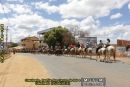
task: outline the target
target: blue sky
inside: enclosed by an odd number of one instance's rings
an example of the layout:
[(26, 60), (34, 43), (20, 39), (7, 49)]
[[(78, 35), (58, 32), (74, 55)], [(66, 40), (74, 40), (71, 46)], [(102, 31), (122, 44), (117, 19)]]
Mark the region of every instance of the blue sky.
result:
[(6, 25), (4, 26), (9, 26), (9, 33), (11, 37), (8, 41), (12, 40), (14, 42), (18, 42), (23, 38), (27, 36), (31, 36), (36, 35), (38, 31), (46, 29), (52, 27), (62, 25), (60, 26), (64, 26), (68, 28), (76, 26), (80, 27), (77, 29), (85, 32), (89, 32), (91, 36), (98, 36), (99, 39), (103, 39), (110, 38), (114, 44), (115, 43), (117, 39), (126, 39), (130, 40), (130, 1), (128, 0), (1, 0), (0, 5), (0, 23), (4, 23)]

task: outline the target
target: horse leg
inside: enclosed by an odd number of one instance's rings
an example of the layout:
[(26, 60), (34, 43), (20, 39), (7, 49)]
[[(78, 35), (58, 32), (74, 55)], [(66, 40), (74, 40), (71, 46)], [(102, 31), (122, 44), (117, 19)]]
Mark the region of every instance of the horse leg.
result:
[(99, 53), (96, 53), (96, 57), (97, 61), (96, 59), (97, 62), (99, 58), (100, 58)]
[(92, 59), (92, 51), (90, 51), (90, 59)]
[(93, 59), (91, 57), (91, 53), (89, 53), (90, 59)]
[(105, 54), (104, 57), (103, 61), (106, 62), (107, 62), (107, 58)]
[(84, 58), (84, 55), (83, 50), (81, 56), (82, 54), (82, 58)]
[(101, 61), (100, 56), (101, 58), (101, 53), (97, 54), (99, 55), (99, 59), (98, 57), (99, 61)]
[(115, 62), (116, 60), (116, 52), (114, 50), (113, 54), (113, 58)]

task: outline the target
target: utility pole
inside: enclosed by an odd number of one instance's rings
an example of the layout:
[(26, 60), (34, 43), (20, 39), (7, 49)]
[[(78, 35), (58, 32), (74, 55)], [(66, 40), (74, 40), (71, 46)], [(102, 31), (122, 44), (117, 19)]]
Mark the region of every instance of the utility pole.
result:
[(0, 24), (0, 44), (4, 49), (4, 24)]

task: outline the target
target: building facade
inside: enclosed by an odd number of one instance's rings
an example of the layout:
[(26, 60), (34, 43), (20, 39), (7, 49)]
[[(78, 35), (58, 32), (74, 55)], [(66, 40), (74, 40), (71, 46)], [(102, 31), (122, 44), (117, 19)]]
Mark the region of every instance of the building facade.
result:
[(89, 47), (93, 46), (91, 47), (95, 47), (97, 44), (97, 37), (80, 37), (76, 39), (78, 40), (77, 41), (81, 43), (85, 46), (88, 44), (92, 46), (89, 46)]
[(27, 37), (21, 40), (21, 45), (24, 47), (22, 48), (29, 49), (35, 49), (39, 48), (39, 38), (38, 38), (34, 36), (30, 37)]
[(44, 42), (44, 34), (49, 31), (54, 29), (54, 27), (52, 28), (46, 29), (38, 32), (37, 34), (39, 35), (39, 40), (40, 44), (39, 42), (40, 46), (41, 47), (49, 46), (45, 43)]

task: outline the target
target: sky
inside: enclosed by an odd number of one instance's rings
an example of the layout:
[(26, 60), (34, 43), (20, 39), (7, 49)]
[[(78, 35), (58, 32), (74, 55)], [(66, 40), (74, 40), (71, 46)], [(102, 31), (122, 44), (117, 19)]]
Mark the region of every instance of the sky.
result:
[(90, 36), (96, 36), (104, 41), (108, 38), (110, 38), (112, 43), (116, 43), (116, 39), (121, 39), (130, 40), (130, 0), (0, 0), (0, 22), (1, 24), (5, 24), (5, 28), (7, 25), (9, 30), (9, 35), (8, 41), (18, 42), (23, 38), (28, 36), (32, 36), (36, 35), (37, 37), (37, 32), (43, 30), (53, 27), (59, 26), (72, 27), (78, 27), (79, 30), (90, 33)]

